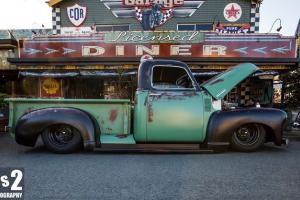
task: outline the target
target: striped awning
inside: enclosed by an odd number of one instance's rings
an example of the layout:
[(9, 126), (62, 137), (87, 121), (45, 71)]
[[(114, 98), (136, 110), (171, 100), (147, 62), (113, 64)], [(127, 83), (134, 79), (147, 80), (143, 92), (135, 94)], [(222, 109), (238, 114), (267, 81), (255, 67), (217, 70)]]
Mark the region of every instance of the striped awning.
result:
[(137, 75), (137, 71), (132, 71), (120, 73), (115, 72), (111, 71), (85, 71), (67, 72), (69, 71), (61, 72), (57, 72), (53, 71), (49, 72), (44, 72), (24, 71), (20, 71), (19, 74), (20, 76), (27, 77), (42, 77), (59, 78), (63, 78), (82, 77), (88, 78), (91, 77), (116, 77), (123, 76), (121, 77), (129, 76), (133, 76)]

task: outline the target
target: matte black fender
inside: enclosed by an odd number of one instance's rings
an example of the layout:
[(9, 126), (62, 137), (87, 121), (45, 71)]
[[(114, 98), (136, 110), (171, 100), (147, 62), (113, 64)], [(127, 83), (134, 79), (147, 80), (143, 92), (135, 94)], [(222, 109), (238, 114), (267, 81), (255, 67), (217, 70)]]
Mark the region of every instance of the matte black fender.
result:
[(267, 134), (274, 134), (271, 136), (269, 135), (269, 140), (273, 140), (276, 145), (281, 145), (283, 140), (282, 139), (283, 127), (285, 122), (287, 118), (287, 114), (283, 111), (278, 109), (270, 108), (250, 108), (248, 109), (241, 109), (226, 111), (217, 111), (211, 115), (208, 125), (207, 130), (207, 141), (208, 145), (216, 146), (220, 145), (229, 145), (232, 135), (236, 129), (242, 125), (246, 124), (253, 123), (264, 125), (267, 129)]
[(99, 129), (98, 129), (94, 119), (86, 112), (78, 109), (70, 108), (46, 108), (44, 109), (36, 110), (29, 113), (25, 114), (18, 120), (15, 131), (15, 138), (16, 142), (22, 145), (29, 146), (34, 146), (36, 142), (38, 137), (45, 129), (51, 125), (58, 124), (67, 124), (77, 129), (81, 134), (83, 140), (84, 148), (91, 150), (95, 148), (96, 142), (96, 136)]

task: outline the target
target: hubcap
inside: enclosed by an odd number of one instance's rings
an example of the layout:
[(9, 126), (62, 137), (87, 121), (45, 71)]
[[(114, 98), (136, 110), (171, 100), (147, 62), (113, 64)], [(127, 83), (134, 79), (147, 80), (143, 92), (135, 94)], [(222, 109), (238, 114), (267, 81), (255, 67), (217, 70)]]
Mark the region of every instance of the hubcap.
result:
[(74, 135), (71, 127), (65, 126), (62, 126), (58, 127), (54, 127), (49, 130), (49, 135), (48, 133), (49, 140), (52, 144), (56, 145), (61, 146), (68, 144), (73, 138)]
[(237, 137), (238, 142), (244, 145), (252, 145), (256, 143), (259, 138), (259, 130), (258, 126), (254, 125), (250, 125), (246, 126), (243, 126), (238, 129), (235, 133), (236, 139)]

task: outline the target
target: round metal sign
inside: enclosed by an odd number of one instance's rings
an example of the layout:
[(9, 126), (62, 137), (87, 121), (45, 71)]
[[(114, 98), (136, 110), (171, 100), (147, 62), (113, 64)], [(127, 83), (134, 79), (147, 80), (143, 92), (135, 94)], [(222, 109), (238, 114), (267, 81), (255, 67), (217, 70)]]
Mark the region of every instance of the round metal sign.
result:
[(224, 9), (224, 16), (227, 21), (231, 22), (235, 22), (239, 20), (241, 18), (242, 14), (242, 9), (240, 5), (236, 3), (230, 3), (226, 5)]

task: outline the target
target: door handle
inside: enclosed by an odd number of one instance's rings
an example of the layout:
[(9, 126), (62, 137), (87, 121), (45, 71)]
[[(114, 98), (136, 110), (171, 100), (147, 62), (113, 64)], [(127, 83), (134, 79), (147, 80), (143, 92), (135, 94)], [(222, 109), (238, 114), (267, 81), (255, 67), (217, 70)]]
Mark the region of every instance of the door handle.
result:
[(148, 95), (150, 96), (148, 97), (158, 97), (162, 95), (163, 94), (156, 93), (152, 93)]

